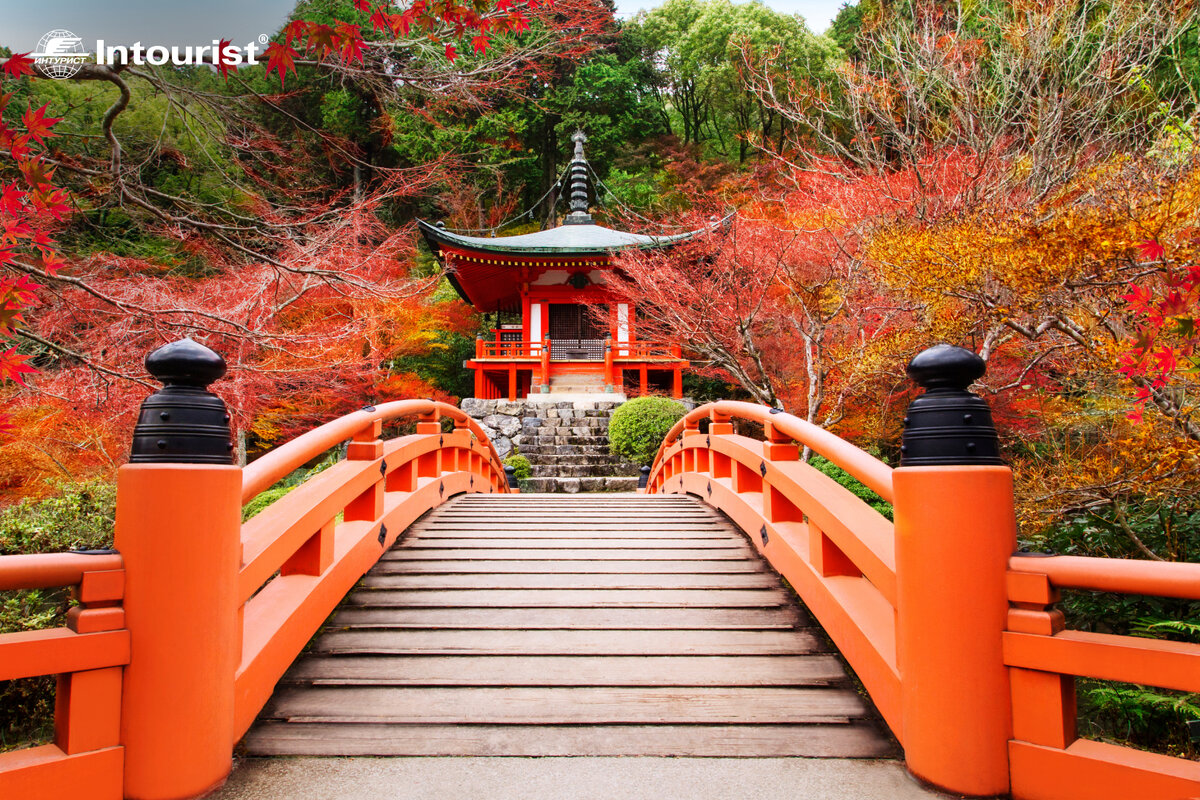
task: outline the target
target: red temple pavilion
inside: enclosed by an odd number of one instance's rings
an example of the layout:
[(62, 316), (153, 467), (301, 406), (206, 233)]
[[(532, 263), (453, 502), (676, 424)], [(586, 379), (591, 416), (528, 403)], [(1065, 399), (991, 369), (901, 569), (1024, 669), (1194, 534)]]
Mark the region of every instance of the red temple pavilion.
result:
[[(475, 358), (464, 363), (475, 373), (475, 396), (480, 399), (535, 399), (551, 393), (646, 393), (657, 390), (680, 398), (682, 369), (688, 365), (677, 346), (638, 339), (636, 310), (612, 297), (605, 285), (615, 268), (612, 254), (625, 250), (667, 248), (710, 229), (702, 229), (672, 236), (652, 236), (621, 231), (595, 224), (588, 210), (589, 190), (588, 167), (583, 148), (587, 138), (579, 131), (573, 137), (575, 148), (569, 171), (570, 212), (560, 226), (533, 233), (499, 237), (466, 236), (420, 220), (420, 229), (460, 296), (480, 312), (496, 314), (496, 325), (476, 342)], [(609, 307), (607, 326), (598, 320), (595, 307)]]

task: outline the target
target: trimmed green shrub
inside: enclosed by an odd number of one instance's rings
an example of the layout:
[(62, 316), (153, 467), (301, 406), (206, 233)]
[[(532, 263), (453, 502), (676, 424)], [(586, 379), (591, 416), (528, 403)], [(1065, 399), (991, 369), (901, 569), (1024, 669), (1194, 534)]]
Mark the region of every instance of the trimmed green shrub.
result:
[(510, 466), (514, 467), (514, 475), (516, 479), (521, 480), (529, 479), (532, 475), (532, 467), (530, 462), (527, 457), (518, 453), (513, 453), (506, 457), (503, 462), (506, 466)]
[(889, 520), (893, 518), (892, 505), (886, 501), (843, 469), (821, 456), (813, 454), (808, 461), (809, 465), (831, 478)]
[(648, 465), (652, 463), (662, 442), (674, 424), (686, 414), (686, 408), (680, 403), (664, 397), (647, 396), (634, 399), (622, 404), (613, 412), (609, 426), (610, 452), (636, 464)]

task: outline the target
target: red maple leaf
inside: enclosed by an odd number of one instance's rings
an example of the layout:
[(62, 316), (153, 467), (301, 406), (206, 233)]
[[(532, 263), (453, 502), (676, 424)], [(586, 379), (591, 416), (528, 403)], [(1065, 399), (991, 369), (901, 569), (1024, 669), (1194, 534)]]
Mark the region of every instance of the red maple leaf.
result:
[(488, 37), (484, 35), (477, 35), (472, 38), (472, 43), (475, 53), (482, 53), (486, 52), (490, 41)]
[(56, 135), (50, 130), (62, 118), (46, 118), (45, 114), (48, 103), (35, 110), (28, 108), (22, 118), (27, 130), (27, 135), (44, 146), (44, 137), (50, 137)]
[(28, 185), (35, 188), (50, 185), (55, 168), (49, 168), (39, 157), (19, 162), (18, 166), (25, 178)]
[(508, 26), (510, 31), (517, 33), (528, 31), (530, 27), (528, 22), (524, 15), (518, 11), (508, 15)]
[(375, 31), (391, 31), (393, 27), (393, 15), (389, 14), (381, 7), (375, 10), (371, 15), (369, 20)]
[(1161, 244), (1155, 240), (1151, 239), (1146, 239), (1138, 244), (1138, 247), (1144, 260), (1149, 261), (1161, 261), (1166, 251)]
[(0, 212), (15, 216), (22, 212), (23, 208), (23, 200), (26, 196), (25, 192), (21, 191), (15, 183), (10, 183), (0, 191)]
[(30, 137), (23, 135), (17, 135), (12, 137), (8, 144), (9, 151), (13, 159), (19, 162), (29, 157), (32, 152), (28, 144)]
[(278, 70), (282, 89), (285, 85), (286, 75), (289, 71), (296, 75), (294, 60), (298, 54), (296, 50), (289, 45), (271, 41), (265, 52), (267, 56), (267, 66), (266, 75), (270, 75), (272, 71)]
[(304, 20), (297, 19), (288, 23), (284, 28), (285, 40), (284, 44), (289, 45), (295, 40), (302, 40), (308, 31), (309, 23)]
[(363, 62), (363, 54), (362, 45), (364, 40), (360, 31), (360, 26), (339, 22), (336, 28), (336, 34), (339, 40), (340, 46), (339, 50), (343, 59), (348, 62), (352, 61)]
[(221, 39), (214, 60), (214, 65), (223, 78), (227, 80), (229, 72), (236, 72), (238, 69), (236, 62), (225, 57), (225, 48), (232, 43), (227, 39)]
[(55, 218), (60, 220), (65, 219), (70, 209), (66, 201), (67, 197), (65, 190), (60, 189), (56, 189), (48, 193), (40, 193), (36, 198), (37, 206)]
[(447, 44), (445, 50), (446, 56), (452, 64), (456, 60), (457, 54), (456, 47), (452, 44)]
[(33, 373), (37, 371), (25, 363), (31, 356), (19, 354), (14, 347), (6, 351), (0, 353), (0, 380), (11, 379), (23, 387), (28, 386), (21, 375)]
[(323, 24), (313, 24), (308, 31), (307, 46), (308, 51), (316, 50), (319, 57), (323, 57), (330, 52), (335, 50), (335, 35), (333, 27)]
[(353, 4), (355, 8), (361, 12), (365, 13), (371, 11), (371, 5), (369, 0), (354, 0)]
[(34, 63), (33, 59), (28, 57), (29, 53), (16, 53), (6, 60), (2, 68), (4, 73), (11, 77), (16, 78), (26, 74), (33, 75), (34, 71), (32, 66)]

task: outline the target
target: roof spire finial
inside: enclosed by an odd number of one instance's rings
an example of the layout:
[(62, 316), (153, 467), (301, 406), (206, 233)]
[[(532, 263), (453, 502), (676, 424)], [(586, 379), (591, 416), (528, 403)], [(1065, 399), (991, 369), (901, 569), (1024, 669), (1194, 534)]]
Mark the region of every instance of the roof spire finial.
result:
[(588, 139), (582, 130), (577, 130), (571, 138), (574, 143), (574, 152), (569, 171), (569, 188), (570, 212), (564, 221), (565, 224), (592, 224), (593, 220), (588, 211), (589, 192), (588, 187), (588, 166), (584, 151), (584, 145)]

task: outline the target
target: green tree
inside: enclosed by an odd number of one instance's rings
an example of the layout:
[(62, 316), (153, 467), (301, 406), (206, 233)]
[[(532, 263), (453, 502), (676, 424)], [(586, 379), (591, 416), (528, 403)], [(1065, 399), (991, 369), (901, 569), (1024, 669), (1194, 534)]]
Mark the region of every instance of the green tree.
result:
[(737, 5), (728, 0), (669, 0), (662, 6), (637, 18), (641, 33), (660, 59), (667, 81), (672, 125), (677, 125), (685, 143), (703, 143), (713, 155), (745, 162), (754, 142), (778, 145), (785, 130), (784, 121), (775, 109), (760, 101), (742, 78), (742, 63), (747, 56), (770, 63), (772, 69), (790, 76), (828, 84), (833, 66), (842, 54), (833, 40), (810, 32), (801, 16), (781, 14), (756, 1)]

